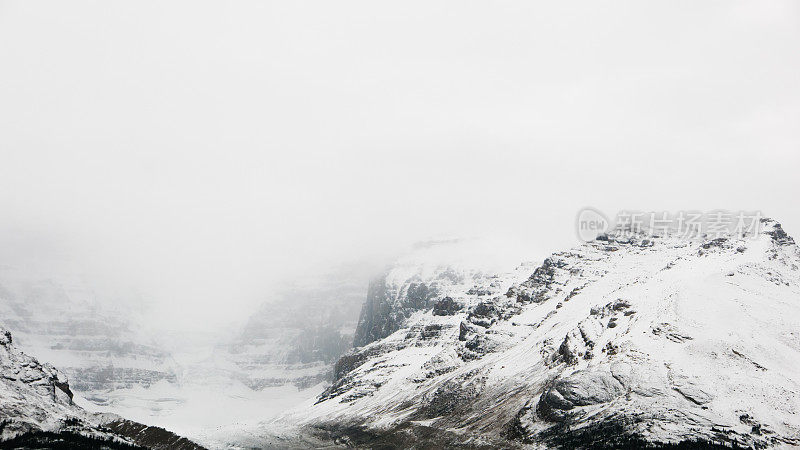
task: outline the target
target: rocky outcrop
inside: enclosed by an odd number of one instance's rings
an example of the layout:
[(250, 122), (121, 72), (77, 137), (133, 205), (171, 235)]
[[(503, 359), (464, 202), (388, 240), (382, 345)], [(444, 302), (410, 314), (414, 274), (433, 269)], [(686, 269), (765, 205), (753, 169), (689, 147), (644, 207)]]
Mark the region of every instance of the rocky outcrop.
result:
[(425, 309), (431, 306), (431, 302), (437, 295), (437, 283), (427, 283), (415, 280), (408, 280), (399, 285), (387, 284), (387, 279), (383, 277), (370, 283), (366, 301), (363, 306), (353, 342), (354, 346), (359, 347), (384, 338), (401, 328), (405, 320), (415, 311)]
[[(431, 312), (438, 316), (455, 316), (458, 312), (468, 310), (472, 302), (462, 302), (459, 298), (465, 295), (472, 299), (490, 299), (503, 293), (497, 290), (502, 283), (490, 274), (478, 269), (453, 263), (431, 263), (420, 257), (407, 256), (396, 263), (381, 277), (372, 281), (369, 286), (366, 300), (362, 307), (354, 339), (354, 347), (362, 347), (388, 337), (406, 326), (409, 319), (417, 312)], [(502, 314), (495, 307), (495, 303), (485, 303), (472, 309), (471, 319), (476, 323), (486, 320), (493, 320), (488, 316)], [(508, 308), (504, 305), (504, 315)], [(448, 295), (455, 292), (455, 296)]]
[(196, 443), (160, 427), (150, 426), (120, 418), (114, 418), (114, 419), (103, 423), (103, 426), (117, 434), (125, 437), (135, 444), (144, 448), (156, 450), (203, 450), (204, 448)]
[(566, 413), (576, 407), (594, 405), (611, 402), (626, 392), (625, 386), (608, 372), (580, 370), (557, 380), (542, 395), (537, 408), (540, 415), (547, 420), (560, 421), (566, 419)]
[(433, 314), (441, 316), (447, 316), (456, 314), (461, 308), (461, 305), (455, 302), (452, 298), (448, 297), (444, 297), (436, 302), (433, 306)]
[(361, 311), (353, 342), (354, 346), (359, 347), (388, 336), (399, 328), (400, 322), (404, 319), (402, 310), (395, 310), (390, 300), (390, 294), (387, 290), (385, 277), (370, 281), (366, 300)]
[(83, 412), (72, 403), (73, 394), (69, 387), (66, 377), (51, 365), (39, 363), (36, 359), (21, 352), (14, 346), (11, 334), (8, 330), (0, 329), (0, 418), (3, 422), (1, 439), (7, 439), (23, 433), (39, 430), (50, 431), (58, 428), (59, 424), (66, 420), (80, 420)]
[(785, 232), (780, 224), (769, 219), (762, 219), (761, 223), (768, 227), (765, 233), (766, 234), (771, 237), (773, 242), (778, 245), (794, 245), (795, 243), (794, 239)]

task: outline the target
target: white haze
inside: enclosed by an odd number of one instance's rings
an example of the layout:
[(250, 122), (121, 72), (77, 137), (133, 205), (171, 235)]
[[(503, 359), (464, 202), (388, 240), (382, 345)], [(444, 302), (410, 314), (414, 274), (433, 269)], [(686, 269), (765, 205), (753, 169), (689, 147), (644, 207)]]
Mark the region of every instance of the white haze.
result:
[(589, 204), (602, 210), (759, 209), (783, 222), (789, 233), (800, 234), (800, 176), (800, 6), (794, 2), (541, 2), (403, 1), (405, 2), (0, 1), (0, 254), (3, 264), (89, 272), (97, 283), (141, 293), (157, 304), (159, 322), (180, 328), (204, 327), (243, 316), (279, 284), (342, 262), (383, 261), (413, 242), (437, 236), (501, 235), (523, 243), (514, 251), (535, 257), (575, 243), (573, 220), (578, 209)]

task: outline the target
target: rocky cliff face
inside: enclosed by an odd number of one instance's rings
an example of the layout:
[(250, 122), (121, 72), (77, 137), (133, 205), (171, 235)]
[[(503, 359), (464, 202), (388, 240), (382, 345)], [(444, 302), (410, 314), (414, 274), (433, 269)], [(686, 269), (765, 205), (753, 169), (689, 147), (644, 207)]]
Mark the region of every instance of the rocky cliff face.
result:
[(439, 290), (442, 283), (448, 284), (449, 281), (459, 281), (447, 279), (448, 273), (440, 273), (441, 279), (424, 280), (417, 276), (409, 280), (398, 280), (394, 283), (385, 276), (370, 283), (366, 301), (360, 315), (354, 339), (354, 346), (359, 347), (384, 338), (388, 336), (400, 328), (413, 311), (428, 308)]
[(417, 311), (432, 310), (438, 315), (449, 315), (460, 309), (461, 305), (448, 296), (449, 292), (469, 291), (471, 295), (486, 296), (492, 288), (497, 288), (502, 282), (497, 274), (483, 268), (471, 267), (470, 264), (441, 255), (448, 247), (461, 245), (458, 240), (418, 244), (415, 252), (403, 256), (390, 267), (384, 275), (375, 279), (370, 282), (366, 300), (361, 310), (353, 342), (355, 347), (361, 347), (385, 338), (403, 327), (407, 320)]
[(0, 365), (2, 372), (0, 379), (1, 398), (0, 413), (2, 420), (2, 439), (7, 439), (26, 432), (57, 429), (66, 422), (83, 419), (82, 411), (72, 403), (73, 394), (63, 374), (48, 364), (40, 364), (36, 359), (17, 350), (13, 343), (10, 331), (0, 328)]
[(776, 222), (765, 219), (760, 235), (686, 239), (671, 235), (653, 236), (615, 232), (569, 251), (553, 254), (537, 267), (524, 265), (505, 273), (487, 274), (449, 267), (415, 270), (402, 265), (372, 286), (358, 326), (357, 347), (336, 363), (334, 384), (320, 396), (314, 406), (262, 427), (263, 443), (281, 439), (307, 444), (331, 439), (358, 445), (401, 445), (416, 441), (433, 445), (494, 446), (514, 447), (527, 445), (612, 447), (697, 441), (762, 448), (800, 445), (800, 250)]

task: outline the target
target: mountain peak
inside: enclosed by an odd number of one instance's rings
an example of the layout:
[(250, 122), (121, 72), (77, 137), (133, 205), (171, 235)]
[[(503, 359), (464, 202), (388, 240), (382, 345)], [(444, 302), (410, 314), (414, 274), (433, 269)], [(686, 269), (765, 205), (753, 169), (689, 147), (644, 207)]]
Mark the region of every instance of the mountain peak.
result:
[(310, 410), (289, 416), (310, 431), (374, 437), (373, 443), (397, 442), (404, 434), (433, 429), (442, 431), (443, 446), (479, 442), (513, 447), (530, 441), (558, 445), (621, 446), (621, 439), (662, 444), (694, 439), (746, 446), (800, 445), (800, 425), (794, 416), (800, 408), (800, 375), (795, 364), (800, 357), (800, 303), (800, 253), (791, 237), (773, 219), (761, 219), (759, 232), (692, 235), (612, 232), (572, 249), (552, 254), (538, 266), (522, 265), (512, 272), (493, 273), (445, 268), (418, 277), (408, 273), (373, 284), (359, 327), (371, 332), (337, 363), (335, 382)]

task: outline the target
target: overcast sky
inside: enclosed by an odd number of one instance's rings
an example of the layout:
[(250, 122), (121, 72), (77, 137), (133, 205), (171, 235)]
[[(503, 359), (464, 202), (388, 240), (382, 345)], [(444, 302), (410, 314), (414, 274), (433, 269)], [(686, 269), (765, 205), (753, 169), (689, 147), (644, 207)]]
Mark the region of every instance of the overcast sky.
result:
[(125, 284), (140, 285), (164, 306), (167, 317), (184, 315), (187, 305), (199, 305), (185, 321), (220, 317), (261, 298), (272, 283), (333, 262), (389, 254), (407, 243), (433, 236), (501, 234), (527, 240), (520, 252), (534, 256), (576, 243), (572, 222), (578, 209), (589, 204), (602, 210), (759, 209), (783, 222), (789, 232), (800, 236), (800, 53), (800, 4), (786, 1), (535, 2), (409, 1), (162, 2), (164, 1), (0, 1), (0, 227), (3, 259), (10, 261), (29, 255), (63, 254)]

